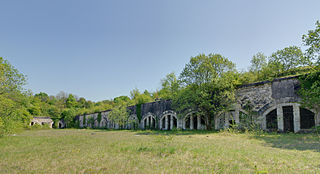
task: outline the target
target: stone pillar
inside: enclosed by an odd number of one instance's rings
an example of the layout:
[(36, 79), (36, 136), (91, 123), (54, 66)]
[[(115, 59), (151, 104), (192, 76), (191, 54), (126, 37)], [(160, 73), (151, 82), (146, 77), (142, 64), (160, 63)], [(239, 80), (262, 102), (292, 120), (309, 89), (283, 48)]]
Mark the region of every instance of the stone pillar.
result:
[(240, 116), (240, 106), (238, 105), (236, 105), (235, 112), (235, 116), (234, 120), (235, 118), (235, 123), (239, 125), (240, 121), (239, 114)]
[(151, 117), (150, 115), (151, 123), (150, 127), (153, 128), (152, 125), (153, 127), (153, 123), (154, 121), (152, 115)]
[(283, 111), (282, 106), (277, 105), (277, 116), (278, 130), (280, 131), (284, 131), (284, 126), (283, 115)]
[(200, 130), (201, 128), (201, 117), (199, 116), (197, 116), (197, 129)]
[(190, 129), (193, 130), (194, 129), (193, 116), (194, 115), (190, 115)]
[(224, 124), (225, 128), (229, 128), (229, 120), (230, 114), (228, 113), (226, 113), (224, 114), (225, 118), (225, 126)]
[(174, 125), (173, 124), (173, 115), (171, 115), (170, 120), (170, 130), (172, 130)]
[(315, 126), (320, 126), (320, 111), (316, 111), (315, 116)]
[(300, 131), (300, 108), (298, 104), (294, 104), (293, 107), (293, 115), (294, 119), (293, 117), (294, 123), (294, 131), (295, 133)]
[(182, 125), (182, 129), (186, 129), (185, 125), (186, 127), (186, 121), (184, 117), (182, 120), (181, 118)]
[(219, 122), (219, 117), (217, 116), (214, 117), (215, 125), (215, 130), (218, 130), (219, 128), (220, 123)]
[(166, 115), (165, 118), (165, 130), (168, 130), (168, 115)]
[(147, 117), (146, 120), (146, 127), (144, 128), (148, 128), (150, 125), (149, 126), (150, 117)]
[(159, 121), (159, 129), (162, 130), (162, 120), (164, 119), (159, 119), (160, 123)]
[(262, 118), (261, 126), (263, 130), (267, 130), (267, 126), (266, 123), (267, 125), (266, 120), (266, 116), (265, 114)]

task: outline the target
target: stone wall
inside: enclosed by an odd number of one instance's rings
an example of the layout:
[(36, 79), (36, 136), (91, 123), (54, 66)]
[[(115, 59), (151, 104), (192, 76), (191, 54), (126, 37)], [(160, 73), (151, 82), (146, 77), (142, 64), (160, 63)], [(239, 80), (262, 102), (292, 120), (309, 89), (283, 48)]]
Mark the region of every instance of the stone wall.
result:
[(33, 117), (33, 118), (30, 123), (30, 126), (32, 126), (36, 124), (41, 125), (48, 125), (51, 129), (53, 124), (54, 123), (52, 119), (49, 117)]
[[(300, 131), (300, 119), (305, 117), (300, 117), (300, 108), (298, 92), (300, 86), (297, 77), (291, 77), (287, 78), (282, 78), (271, 81), (267, 81), (240, 86), (236, 91), (236, 102), (233, 109), (226, 113), (216, 116), (214, 123), (216, 129), (221, 129), (226, 128), (235, 123), (240, 124), (244, 114), (252, 116), (252, 121), (266, 131), (267, 129), (267, 119), (269, 112), (276, 110), (277, 116), (277, 126), (279, 131), (283, 131), (287, 129), (297, 132)], [(128, 107), (130, 115), (126, 125), (121, 128), (128, 129), (138, 128), (143, 129), (149, 128), (151, 129), (170, 130), (175, 128), (184, 129), (204, 129), (203, 118), (193, 114), (189, 114), (179, 119), (173, 109), (170, 100), (162, 100), (154, 102), (142, 104), (140, 109), (141, 113), (137, 113), (137, 106), (132, 106)], [(98, 117), (99, 113), (95, 113), (77, 117), (81, 127), (87, 127), (119, 129), (120, 126), (110, 121), (107, 116), (110, 110), (101, 112), (101, 119), (98, 123)], [(320, 125), (320, 120), (319, 113), (310, 110), (315, 114), (314, 119), (315, 125)], [(288, 127), (288, 123), (294, 126)], [(289, 106), (289, 112), (286, 110)], [(286, 112), (282, 112), (284, 108)]]

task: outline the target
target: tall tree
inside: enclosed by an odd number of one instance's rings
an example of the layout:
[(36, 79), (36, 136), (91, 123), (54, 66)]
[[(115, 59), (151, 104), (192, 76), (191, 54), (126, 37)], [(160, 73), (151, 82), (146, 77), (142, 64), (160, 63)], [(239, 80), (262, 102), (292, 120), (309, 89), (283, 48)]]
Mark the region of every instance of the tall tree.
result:
[(21, 73), (15, 68), (6, 60), (0, 57), (0, 120), (1, 124), (0, 129), (0, 136), (5, 134), (12, 133), (15, 129), (15, 128), (19, 127), (24, 123), (28, 122), (30, 120), (30, 116), (26, 109), (28, 104), (26, 95), (22, 92), (24, 83), (25, 85), (25, 81), (26, 83), (25, 76)]
[(269, 64), (271, 64), (273, 68), (273, 71), (277, 71), (279, 74), (287, 71), (291, 69), (296, 68), (300, 66), (304, 66), (309, 64), (310, 62), (308, 58), (303, 55), (303, 53), (299, 47), (295, 46), (291, 46), (275, 52), (270, 56), (269, 60)]
[(259, 52), (253, 56), (250, 62), (251, 62), (250, 71), (255, 72), (260, 72), (266, 65), (267, 67), (267, 58), (263, 53)]
[(225, 110), (229, 107), (232, 100), (234, 100), (234, 89), (233, 82), (235, 69), (235, 65), (230, 61), (226, 58), (218, 54), (210, 54), (208, 55), (202, 54), (191, 58), (189, 62), (185, 67), (180, 75), (179, 79), (183, 88), (173, 100), (173, 105), (179, 113), (183, 114), (183, 115), (190, 111), (190, 109), (196, 111), (200, 115), (204, 116), (206, 124), (207, 129), (211, 129), (215, 114), (219, 113)]
[(175, 74), (173, 73), (168, 73), (165, 78), (161, 80), (161, 85), (162, 87), (158, 93), (159, 97), (163, 99), (172, 99), (177, 93), (180, 87), (179, 84), (178, 80)]
[(320, 21), (317, 21), (316, 23), (316, 27), (314, 30), (310, 30), (309, 29), (308, 34), (302, 36), (302, 39), (306, 47), (307, 45), (308, 47), (306, 51), (306, 56), (310, 58), (309, 59), (316, 61), (319, 66), (320, 62)]

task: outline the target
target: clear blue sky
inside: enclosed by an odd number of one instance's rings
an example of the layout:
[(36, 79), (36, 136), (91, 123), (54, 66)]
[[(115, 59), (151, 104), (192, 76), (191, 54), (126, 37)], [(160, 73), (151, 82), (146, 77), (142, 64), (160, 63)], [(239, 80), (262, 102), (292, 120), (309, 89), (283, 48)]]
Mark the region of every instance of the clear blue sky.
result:
[(201, 53), (219, 53), (233, 61), (239, 69), (245, 69), (249, 66), (252, 55), (260, 51), (268, 55), (277, 50), (292, 45), (302, 46), (301, 36), (311, 29), (315, 29), (315, 22), (320, 19), (320, 0), (233, 0), (228, 1), (202, 0), (91, 0), (84, 1), (80, 0), (1, 0), (0, 5), (0, 55), (8, 60), (22, 72), (28, 76), (28, 84), (26, 88), (31, 89), (34, 93), (43, 92), (54, 95), (61, 91), (71, 93), (95, 101), (113, 98), (122, 95), (129, 95), (130, 90), (137, 88), (141, 90), (147, 89), (153, 91), (160, 88), (160, 79), (170, 72), (180, 73), (182, 69), (191, 56), (195, 56)]

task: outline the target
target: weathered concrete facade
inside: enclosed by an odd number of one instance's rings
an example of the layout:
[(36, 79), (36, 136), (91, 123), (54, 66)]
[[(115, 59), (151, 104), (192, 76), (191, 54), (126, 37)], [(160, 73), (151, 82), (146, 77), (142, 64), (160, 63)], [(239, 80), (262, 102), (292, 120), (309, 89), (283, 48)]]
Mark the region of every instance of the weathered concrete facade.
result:
[(53, 124), (54, 123), (52, 119), (49, 117), (33, 117), (33, 118), (30, 123), (30, 126), (32, 126), (36, 124), (41, 125), (45, 125), (47, 124), (51, 129)]
[[(215, 118), (214, 123), (215, 129), (220, 129), (227, 128), (232, 124), (243, 124), (245, 118), (249, 116), (251, 122), (253, 122), (265, 130), (271, 130), (297, 132), (309, 129), (316, 125), (320, 125), (320, 115), (312, 110), (300, 107), (300, 99), (297, 93), (299, 88), (299, 82), (297, 77), (291, 77), (289, 78), (285, 78), (277, 79), (272, 82), (268, 81), (244, 85), (238, 88), (236, 92), (236, 102), (233, 109), (226, 113), (221, 114)], [(193, 112), (181, 117), (178, 117), (176, 112), (171, 108), (171, 100), (162, 100), (160, 101), (143, 104), (138, 109), (134, 106), (128, 107), (130, 114), (126, 124), (122, 129), (132, 129), (136, 128), (145, 129), (171, 130), (176, 128), (181, 129), (205, 129), (205, 119), (197, 115)], [(117, 129), (121, 127), (113, 122), (107, 117), (110, 110), (98, 113), (90, 114), (76, 117), (78, 118), (80, 127), (110, 128)], [(142, 111), (137, 114), (137, 110)]]

